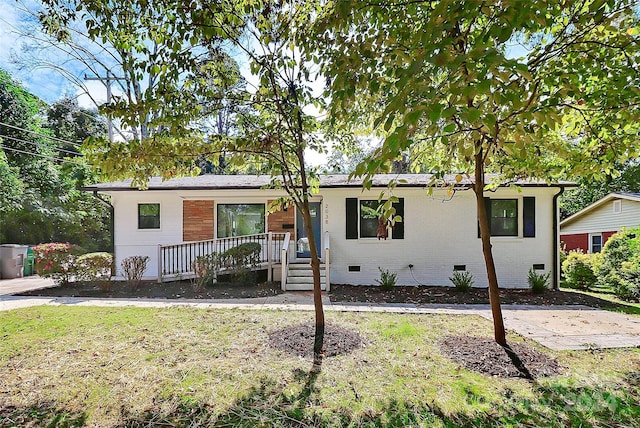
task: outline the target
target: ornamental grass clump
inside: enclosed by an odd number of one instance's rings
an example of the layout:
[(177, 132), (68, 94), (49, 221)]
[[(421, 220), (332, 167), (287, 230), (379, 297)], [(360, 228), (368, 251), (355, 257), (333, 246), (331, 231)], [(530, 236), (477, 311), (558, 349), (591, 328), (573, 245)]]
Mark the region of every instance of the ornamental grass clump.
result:
[(468, 271), (454, 271), (452, 275), (449, 279), (454, 285), (457, 291), (464, 292), (468, 292), (472, 287), (474, 283), (472, 273)]
[(395, 287), (397, 280), (397, 273), (392, 272), (388, 270), (378, 267), (380, 274), (380, 279), (375, 280), (383, 291), (391, 291)]
[(36, 272), (41, 276), (47, 278), (51, 278), (58, 284), (66, 284), (70, 282), (72, 278), (76, 273), (77, 268), (76, 257), (71, 252), (73, 247), (67, 242), (65, 243), (57, 242), (53, 243), (38, 244), (32, 248), (34, 255)]
[(551, 273), (552, 272), (542, 273), (538, 273), (531, 267), (528, 272), (528, 283), (531, 290), (533, 294), (541, 294), (545, 292), (548, 288), (548, 283)]

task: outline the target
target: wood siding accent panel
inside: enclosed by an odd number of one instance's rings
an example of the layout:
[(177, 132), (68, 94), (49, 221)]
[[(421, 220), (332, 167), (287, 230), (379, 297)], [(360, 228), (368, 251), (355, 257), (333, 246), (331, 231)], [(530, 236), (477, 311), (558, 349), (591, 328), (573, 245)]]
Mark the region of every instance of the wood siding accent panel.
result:
[[(291, 206), (286, 209), (286, 212), (283, 208), (278, 211), (271, 213), (267, 214), (267, 231), (270, 232), (283, 232), (281, 233), (292, 232), (292, 234), (295, 230), (295, 215), (296, 212), (295, 207)], [(269, 199), (267, 207), (274, 201)], [(294, 225), (293, 227), (287, 227), (291, 225)]]
[(183, 240), (184, 242), (214, 239), (214, 200), (183, 200)]
[(617, 233), (617, 231), (608, 231), (606, 232), (602, 232), (602, 244), (603, 248), (604, 246), (608, 240), (613, 234)]

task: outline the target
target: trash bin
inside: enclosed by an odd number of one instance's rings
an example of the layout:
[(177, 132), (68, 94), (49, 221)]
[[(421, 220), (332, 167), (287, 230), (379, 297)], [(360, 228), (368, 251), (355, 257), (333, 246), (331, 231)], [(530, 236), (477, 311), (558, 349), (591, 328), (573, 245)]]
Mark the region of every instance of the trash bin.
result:
[(0, 260), (2, 279), (9, 279), (18, 278), (23, 276), (24, 262), (28, 247), (24, 245), (10, 244), (2, 244), (0, 247)]
[(28, 247), (24, 261), (24, 265), (23, 272), (24, 276), (31, 276), (35, 274), (35, 256), (34, 252), (31, 247)]

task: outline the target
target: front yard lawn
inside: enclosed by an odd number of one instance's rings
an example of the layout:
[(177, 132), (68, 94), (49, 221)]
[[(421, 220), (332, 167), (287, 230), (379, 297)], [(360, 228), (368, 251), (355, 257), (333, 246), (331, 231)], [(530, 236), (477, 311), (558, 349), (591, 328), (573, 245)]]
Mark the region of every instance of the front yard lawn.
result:
[(327, 313), (327, 322), (358, 333), (364, 345), (351, 352), (326, 358), (320, 376), (309, 375), (311, 360), (271, 347), (274, 333), (283, 327), (313, 322), (311, 313), (266, 311), (204, 310), (185, 308), (159, 309), (43, 306), (0, 313), (0, 426), (285, 426), (590, 426), (640, 426), (640, 349), (554, 352), (511, 334), (508, 338), (541, 351), (559, 361), (562, 374), (530, 381), (520, 378), (491, 377), (470, 371), (446, 357), (441, 343), (449, 336), (492, 336), (492, 323), (476, 316), (407, 315), (363, 313)]

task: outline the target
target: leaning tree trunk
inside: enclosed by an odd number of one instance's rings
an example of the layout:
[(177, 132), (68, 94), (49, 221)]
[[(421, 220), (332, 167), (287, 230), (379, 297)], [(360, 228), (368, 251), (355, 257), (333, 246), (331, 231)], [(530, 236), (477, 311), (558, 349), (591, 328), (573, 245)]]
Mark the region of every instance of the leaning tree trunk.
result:
[(320, 273), (320, 261), (316, 246), (315, 237), (313, 233), (308, 199), (304, 198), (301, 211), (308, 240), (311, 257), (311, 264), (313, 276), (313, 293), (315, 313), (315, 335), (313, 353), (313, 372), (320, 372), (324, 354), (323, 349), (323, 345), (325, 329), (325, 324), (321, 290)]
[(489, 299), (494, 323), (494, 333), (495, 341), (501, 345), (506, 345), (506, 336), (501, 309), (498, 282), (492, 251), (491, 237), (489, 219), (487, 215), (486, 205), (484, 197), (485, 178), (484, 171), (483, 152), (481, 147), (479, 147), (475, 156), (475, 180), (474, 191), (476, 196), (477, 208), (477, 215), (480, 229), (480, 233), (482, 244), (482, 249), (484, 257), (488, 280)]

